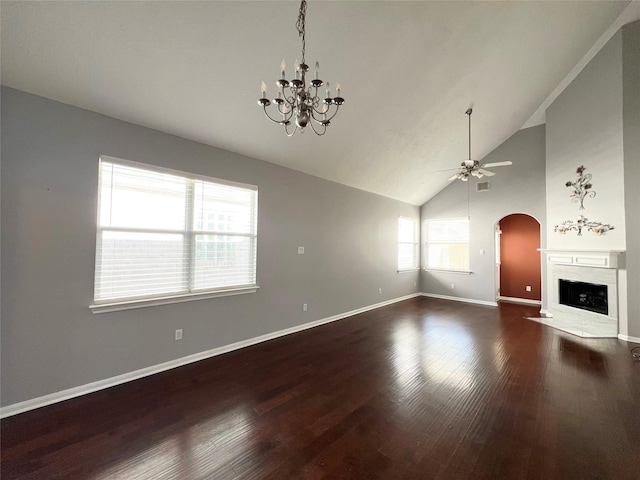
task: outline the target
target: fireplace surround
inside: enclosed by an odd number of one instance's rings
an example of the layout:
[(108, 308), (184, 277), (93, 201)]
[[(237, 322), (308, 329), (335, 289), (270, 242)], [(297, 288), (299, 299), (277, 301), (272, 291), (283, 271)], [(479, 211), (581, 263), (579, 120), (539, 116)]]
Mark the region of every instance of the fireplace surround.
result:
[(611, 251), (547, 250), (543, 250), (547, 258), (547, 270), (549, 302), (547, 316), (542, 323), (582, 337), (618, 337), (618, 257), (621, 251)]

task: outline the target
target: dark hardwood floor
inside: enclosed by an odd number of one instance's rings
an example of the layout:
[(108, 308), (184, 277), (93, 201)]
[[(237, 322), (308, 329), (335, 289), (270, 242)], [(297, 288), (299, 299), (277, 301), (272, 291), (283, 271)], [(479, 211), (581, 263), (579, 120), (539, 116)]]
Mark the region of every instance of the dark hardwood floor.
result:
[(614, 339), (578, 339), (522, 317), (536, 316), (537, 308), (508, 304), (493, 308), (420, 297), (44, 408), (7, 418), (1, 421), (1, 479), (326, 479), (636, 479), (640, 479), (640, 363), (629, 356), (630, 344)]

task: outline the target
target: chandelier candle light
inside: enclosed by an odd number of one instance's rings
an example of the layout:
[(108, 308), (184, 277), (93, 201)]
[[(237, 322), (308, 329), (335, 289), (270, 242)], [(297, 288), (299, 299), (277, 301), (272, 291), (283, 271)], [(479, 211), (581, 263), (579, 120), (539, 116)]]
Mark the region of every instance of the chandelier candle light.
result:
[[(302, 63), (295, 62), (295, 77), (291, 80), (286, 80), (286, 65), (284, 58), (280, 66), (281, 76), (276, 83), (278, 88), (277, 97), (273, 100), (282, 119), (274, 119), (267, 110), (271, 103), (267, 96), (267, 86), (263, 81), (261, 86), (262, 96), (257, 103), (263, 107), (266, 116), (273, 122), (284, 126), (285, 132), (288, 136), (292, 136), (299, 129), (302, 134), (308, 124), (317, 135), (325, 135), (327, 127), (335, 116), (340, 106), (344, 104), (344, 99), (340, 95), (340, 83), (336, 84), (336, 96), (331, 98), (330, 84), (319, 79), (319, 63), (315, 62), (315, 78), (310, 81), (310, 86), (306, 85), (306, 76), (309, 71), (309, 67), (305, 62), (305, 32), (306, 0), (302, 0), (296, 27), (302, 39)], [(320, 98), (318, 91), (324, 84), (326, 97)], [(291, 131), (292, 119), (294, 124)]]

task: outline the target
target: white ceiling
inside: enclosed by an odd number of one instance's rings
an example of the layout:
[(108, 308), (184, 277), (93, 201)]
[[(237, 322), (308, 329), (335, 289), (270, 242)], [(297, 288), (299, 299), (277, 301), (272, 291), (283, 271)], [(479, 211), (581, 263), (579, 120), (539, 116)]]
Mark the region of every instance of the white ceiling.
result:
[(291, 66), (300, 55), (301, 43), (295, 27), (299, 1), (211, 2), (14, 2), (2, 1), (2, 83), (8, 86), (373, 192), (420, 205), (446, 186), (451, 172), (432, 173), (437, 170), (456, 167), (468, 154), (466, 109), (472, 105), (472, 155), (479, 160), (527, 123), (539, 107), (624, 10), (629, 1), (535, 1), (483, 2), (309, 1), (307, 12), (307, 64), (320, 63), (321, 79), (341, 83), (346, 102), (323, 138), (309, 132), (288, 139), (280, 127), (267, 121), (257, 103), (263, 79), (273, 97), (282, 57)]

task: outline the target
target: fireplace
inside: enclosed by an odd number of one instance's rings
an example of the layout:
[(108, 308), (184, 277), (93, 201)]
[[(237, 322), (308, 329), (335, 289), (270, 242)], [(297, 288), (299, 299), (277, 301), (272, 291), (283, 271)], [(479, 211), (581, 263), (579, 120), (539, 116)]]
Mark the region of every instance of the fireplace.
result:
[(559, 279), (559, 303), (565, 305), (605, 315), (608, 315), (608, 286), (564, 279)]
[(618, 284), (618, 257), (624, 252), (611, 250), (556, 250), (546, 249), (545, 253), (547, 257), (547, 274), (548, 310), (540, 312), (546, 317), (540, 322), (566, 332), (584, 337), (617, 337), (619, 332), (619, 321), (618, 294), (620, 286)]

